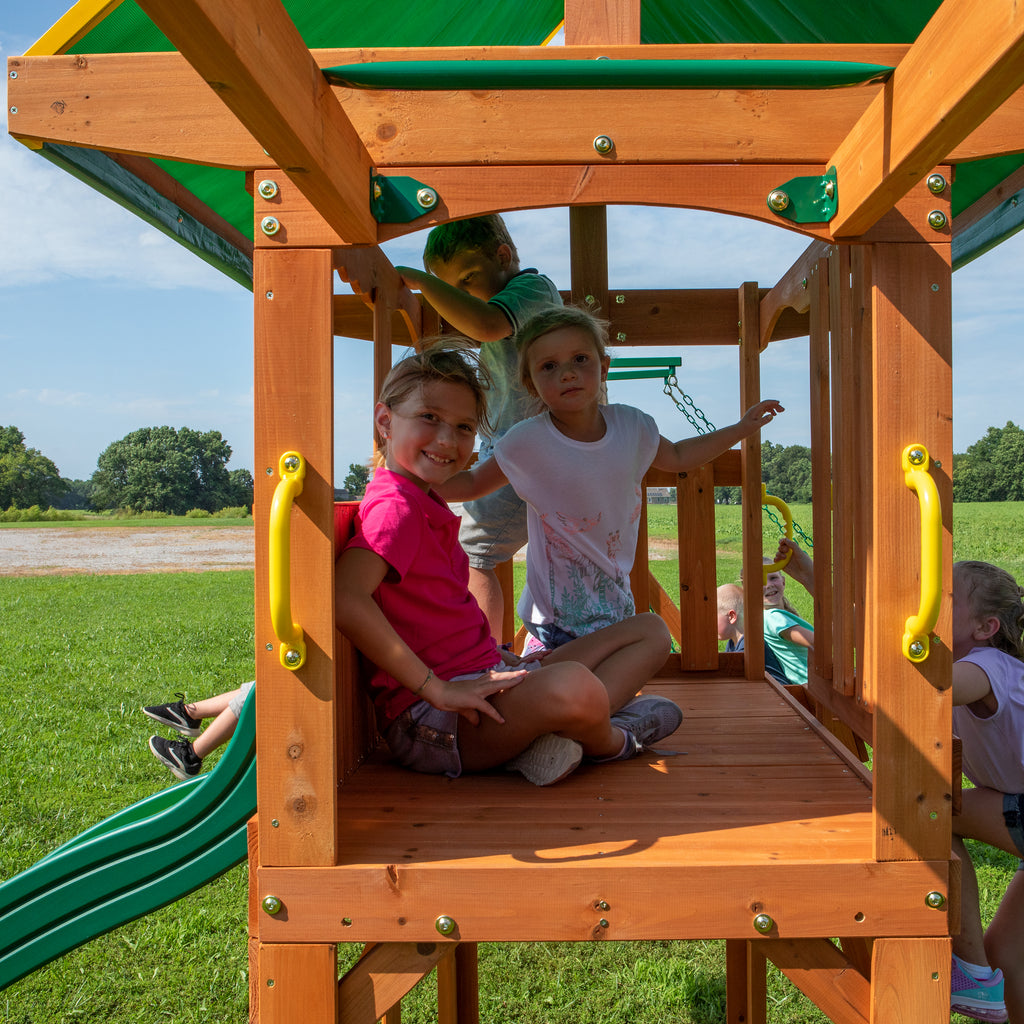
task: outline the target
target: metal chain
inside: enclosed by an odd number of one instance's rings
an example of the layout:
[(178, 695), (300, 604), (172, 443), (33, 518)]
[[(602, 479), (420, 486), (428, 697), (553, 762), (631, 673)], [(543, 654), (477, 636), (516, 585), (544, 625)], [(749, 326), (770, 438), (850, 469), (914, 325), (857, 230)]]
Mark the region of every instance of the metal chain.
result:
[[(698, 433), (713, 432), (716, 428), (707, 418), (703, 411), (695, 405), (693, 399), (680, 388), (676, 373), (666, 373), (663, 390)], [(813, 541), (794, 520), (793, 525), (794, 533), (808, 548), (813, 548)], [(768, 505), (763, 505), (763, 509), (768, 515), (771, 521), (778, 527), (781, 534), (785, 535), (785, 527)], [(678, 392), (678, 399), (674, 392)]]

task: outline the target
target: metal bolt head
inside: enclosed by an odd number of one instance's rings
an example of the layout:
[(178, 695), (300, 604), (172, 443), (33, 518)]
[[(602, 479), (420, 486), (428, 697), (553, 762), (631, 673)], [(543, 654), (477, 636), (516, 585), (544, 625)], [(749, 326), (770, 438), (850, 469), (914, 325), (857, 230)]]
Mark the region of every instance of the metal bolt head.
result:
[(919, 640), (914, 640), (908, 646), (908, 650), (912, 658), (916, 659), (922, 657), (924, 653), (924, 646), (923, 642)]
[(753, 921), (753, 926), (755, 930), (762, 934), (768, 934), (774, 927), (774, 920), (767, 914), (761, 913), (756, 915)]
[(614, 148), (614, 143), (610, 136), (604, 135), (599, 135), (593, 139), (593, 147), (598, 154), (605, 155), (609, 154)]
[(835, 193), (835, 182), (829, 178), (825, 183), (824, 189), (824, 193), (827, 198), (832, 199)]
[(280, 824), (280, 823), (278, 819), (275, 818), (271, 820), (271, 824), (273, 828), (278, 828)]
[(597, 909), (604, 911), (611, 909), (609, 903), (605, 900), (599, 900), (596, 905)]
[(609, 926), (609, 922), (603, 918), (599, 920), (599, 926), (603, 929), (607, 929)]
[(265, 235), (272, 236), (278, 233), (280, 229), (280, 223), (276, 217), (269, 216), (263, 218), (261, 222), (261, 229)]
[(932, 173), (926, 180), (927, 188), (934, 194), (940, 194), (945, 190), (947, 183), (943, 175), (936, 173)]
[(375, 181), (372, 188), (372, 192), (374, 200), (380, 200), (383, 194), (383, 190), (381, 185), (379, 181)]
[(294, 648), (289, 648), (284, 654), (283, 658), (286, 665), (289, 666), (296, 667), (302, 662), (302, 655), (300, 651)]
[(435, 922), (435, 928), (439, 934), (447, 937), (453, 935), (457, 930), (457, 924), (454, 919), (447, 915), (440, 915)]
[(263, 179), (258, 186), (258, 191), (261, 197), (268, 200), (272, 199), (278, 195), (279, 189), (277, 184), (274, 180), (268, 179)]
[(908, 453), (907, 457), (909, 462), (914, 465), (920, 465), (924, 463), (926, 456), (924, 450), (920, 448), (914, 448)]
[(18, 77), (18, 72), (13, 70), (9, 72), (9, 77), (12, 79), (17, 79)]
[(935, 230), (941, 230), (946, 227), (948, 220), (947, 216), (942, 210), (934, 210), (928, 213), (927, 221), (930, 226)]
[(291, 472), (297, 471), (300, 465), (300, 458), (296, 455), (290, 455), (284, 459), (284, 467), (286, 471)]
[(283, 903), (277, 896), (269, 895), (262, 900), (262, 907), (267, 914), (272, 916), (278, 914), (283, 908)]
[(615, 299), (616, 304), (625, 304), (626, 298), (624, 294), (616, 294)]
[(790, 197), (782, 190), (777, 189), (768, 194), (767, 201), (769, 208), (776, 212), (781, 212), (788, 208), (790, 204)]
[(946, 900), (945, 896), (941, 892), (933, 891), (927, 894), (925, 900), (926, 905), (933, 909), (941, 909), (945, 906)]
[(438, 194), (434, 189), (427, 187), (423, 187), (417, 191), (416, 196), (417, 202), (423, 209), (428, 210), (434, 207), (438, 201)]

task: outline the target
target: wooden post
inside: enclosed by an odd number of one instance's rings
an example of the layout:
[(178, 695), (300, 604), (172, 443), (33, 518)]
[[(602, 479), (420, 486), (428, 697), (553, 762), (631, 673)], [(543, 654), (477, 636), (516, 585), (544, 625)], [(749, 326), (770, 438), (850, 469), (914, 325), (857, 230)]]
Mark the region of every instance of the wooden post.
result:
[[(744, 665), (746, 679), (763, 679), (765, 674), (763, 627), (763, 560), (761, 494), (761, 438), (759, 432), (741, 443), (741, 464), (743, 519), (742, 561), (744, 584)], [(748, 282), (740, 286), (738, 296), (738, 323), (740, 354), (740, 400), (741, 412), (760, 400), (760, 311), (758, 284)]]
[[(950, 245), (946, 244), (875, 244), (872, 261), (873, 387), (874, 394), (873, 447), (875, 517), (869, 557), (865, 665), (874, 685), (874, 765), (875, 855), (878, 860), (948, 860), (950, 856), (951, 760), (950, 652), (952, 407)], [(901, 457), (906, 445), (922, 444), (942, 468), (931, 467), (943, 511), (943, 603), (935, 633), (942, 639), (923, 662), (913, 663), (901, 652), (906, 618), (917, 614), (921, 604), (921, 511), (918, 496), (906, 484)]]
[(727, 1024), (767, 1024), (767, 986), (765, 957), (759, 953), (754, 942), (740, 939), (726, 940), (726, 958), (727, 970), (726, 993), (727, 1007), (726, 1018)]
[[(333, 344), (331, 307), (332, 275), (330, 250), (256, 250), (254, 278), (255, 320), (255, 471), (257, 730), (260, 864), (265, 865), (332, 865), (335, 860), (337, 760), (334, 707), (333, 466)], [(279, 457), (290, 449), (301, 453), (307, 465), (303, 488), (291, 514), (291, 613), (306, 635), (307, 659), (296, 672), (282, 667), (269, 613), (269, 520), (271, 503), (279, 478)]]
[(939, 1024), (948, 1020), (950, 1011), (950, 993), (949, 970), (951, 958), (951, 943), (948, 938), (918, 939), (889, 939), (875, 940), (872, 953), (870, 1024)]
[(263, 944), (259, 951), (260, 1024), (293, 1024), (300, 1020), (306, 1024), (335, 1024), (338, 1018), (337, 956), (335, 946), (327, 944)]

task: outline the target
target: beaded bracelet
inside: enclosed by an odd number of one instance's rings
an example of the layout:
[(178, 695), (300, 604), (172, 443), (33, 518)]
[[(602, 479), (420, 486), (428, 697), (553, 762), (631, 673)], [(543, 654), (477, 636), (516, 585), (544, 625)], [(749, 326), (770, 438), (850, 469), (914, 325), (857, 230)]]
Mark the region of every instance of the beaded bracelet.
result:
[(432, 669), (428, 669), (427, 675), (420, 687), (413, 692), (414, 695), (419, 695), (433, 676), (433, 672)]

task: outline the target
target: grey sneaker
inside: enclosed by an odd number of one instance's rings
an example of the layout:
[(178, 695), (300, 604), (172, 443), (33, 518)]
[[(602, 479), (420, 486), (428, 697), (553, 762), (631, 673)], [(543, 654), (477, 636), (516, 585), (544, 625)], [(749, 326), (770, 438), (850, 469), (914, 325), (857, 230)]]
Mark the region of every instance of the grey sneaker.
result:
[(581, 764), (583, 753), (582, 746), (574, 740), (554, 734), (546, 734), (537, 738), (521, 753), (506, 763), (505, 770), (518, 771), (529, 781), (538, 786), (546, 786), (562, 780), (574, 771)]
[(610, 761), (627, 759), (637, 756), (649, 745), (670, 735), (678, 729), (682, 721), (682, 712), (676, 704), (666, 698), (650, 695), (639, 695), (612, 715), (610, 721), (626, 733), (626, 746), (623, 752), (613, 758), (601, 759)]
[(156, 721), (184, 735), (191, 737), (198, 737), (202, 731), (202, 721), (191, 717), (185, 710), (184, 693), (176, 693), (179, 700), (173, 703), (146, 707), (142, 708), (145, 714)]
[(202, 770), (202, 760), (195, 754), (191, 744), (186, 740), (168, 740), (159, 736), (150, 736), (149, 747), (154, 756), (160, 761), (180, 780), (197, 776)]

